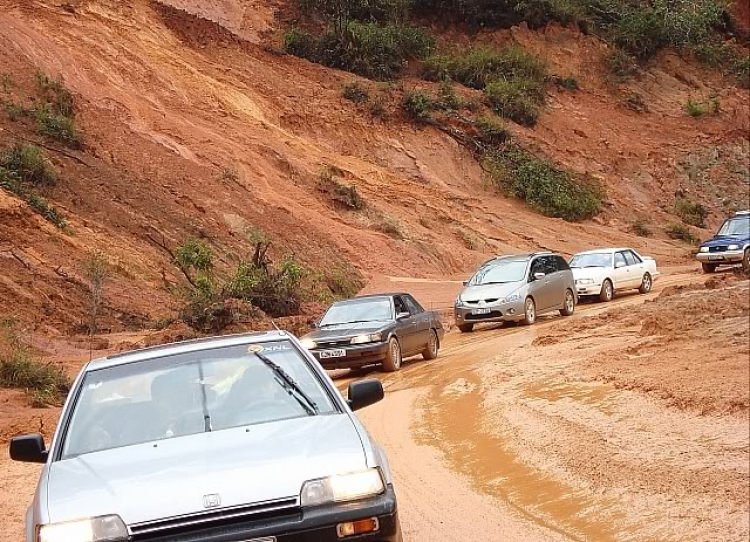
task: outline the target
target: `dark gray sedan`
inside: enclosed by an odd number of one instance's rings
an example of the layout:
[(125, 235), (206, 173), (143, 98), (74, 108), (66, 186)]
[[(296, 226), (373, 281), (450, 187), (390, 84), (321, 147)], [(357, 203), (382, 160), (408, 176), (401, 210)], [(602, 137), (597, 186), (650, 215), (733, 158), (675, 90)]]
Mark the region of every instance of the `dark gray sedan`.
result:
[(301, 342), (325, 368), (351, 368), (380, 363), (385, 371), (391, 372), (399, 370), (403, 358), (420, 354), (427, 360), (436, 358), (445, 331), (436, 312), (427, 311), (409, 294), (397, 293), (362, 296), (334, 303), (317, 324), (315, 330), (301, 338)]

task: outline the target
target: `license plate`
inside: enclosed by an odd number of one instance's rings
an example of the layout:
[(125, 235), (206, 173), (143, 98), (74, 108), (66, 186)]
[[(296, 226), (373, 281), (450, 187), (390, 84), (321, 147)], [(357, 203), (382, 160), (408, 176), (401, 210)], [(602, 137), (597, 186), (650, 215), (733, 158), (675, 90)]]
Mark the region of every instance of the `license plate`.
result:
[(721, 255), (710, 255), (709, 258), (709, 260), (722, 260), (725, 258)]
[[(321, 359), (331, 358), (335, 358), (344, 357), (346, 354), (344, 349), (336, 349), (334, 350), (324, 350), (319, 352)], [(255, 542), (254, 540), (249, 542)]]
[(489, 308), (478, 308), (480, 309), (476, 309), (472, 310), (472, 314), (475, 315), (489, 314), (492, 310)]

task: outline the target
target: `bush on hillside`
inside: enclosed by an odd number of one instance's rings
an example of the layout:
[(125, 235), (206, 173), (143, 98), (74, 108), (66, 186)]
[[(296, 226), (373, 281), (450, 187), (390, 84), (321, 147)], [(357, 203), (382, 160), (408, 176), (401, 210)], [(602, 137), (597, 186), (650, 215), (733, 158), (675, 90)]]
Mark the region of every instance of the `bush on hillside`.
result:
[(402, 99), (401, 104), (402, 107), (414, 120), (423, 121), (430, 117), (430, 113), (435, 107), (435, 102), (429, 94), (421, 91), (410, 91), (405, 93)]
[(475, 120), (474, 124), (480, 134), (480, 141), (489, 145), (497, 145), (505, 143), (510, 140), (511, 136), (510, 133), (503, 123), (489, 116), (482, 116)]
[(634, 58), (621, 49), (617, 48), (606, 56), (604, 60), (605, 65), (608, 72), (614, 81), (620, 83), (624, 82), (638, 74), (638, 66)]
[(681, 224), (671, 223), (664, 229), (670, 238), (683, 241), (690, 244), (697, 244), (699, 240), (689, 227)]
[(505, 117), (525, 126), (534, 126), (539, 118), (541, 104), (544, 102), (544, 86), (534, 80), (525, 78), (516, 78), (514, 79), (499, 79), (488, 84), (485, 91), (489, 106), (499, 115)]
[(488, 26), (506, 28), (525, 22), (532, 28), (539, 28), (552, 21), (557, 21), (563, 24), (573, 23), (582, 18), (585, 12), (581, 7), (580, 3), (574, 0), (413, 0), (414, 11), (426, 14), (441, 13), (457, 21), (464, 22), (476, 26)]
[(297, 0), (303, 13), (310, 13), (331, 19), (340, 24), (348, 20), (355, 20), (369, 22), (385, 22), (402, 20), (406, 18), (411, 6), (412, 0)]
[(0, 153), (0, 166), (18, 175), (21, 181), (36, 185), (51, 185), (56, 182), (57, 176), (55, 169), (39, 147), (29, 144), (19, 142), (5, 152)]
[(488, 154), (484, 161), (484, 166), (492, 182), (510, 195), (523, 199), (532, 208), (548, 216), (557, 217), (569, 221), (578, 221), (593, 217), (600, 212), (603, 193), (601, 186), (591, 182), (585, 183), (578, 179), (571, 173), (558, 168), (548, 161), (540, 159), (519, 148), (513, 147)]
[(707, 112), (704, 104), (695, 100), (691, 96), (687, 101), (684, 107), (686, 113), (693, 118), (697, 118), (703, 116)]
[(337, 178), (337, 168), (329, 166), (323, 168), (319, 176), (318, 185), (318, 190), (328, 195), (330, 199), (339, 205), (352, 210), (360, 210), (366, 207), (366, 203), (359, 193), (355, 185), (348, 185), (344, 183)]
[(368, 90), (357, 82), (356, 81), (352, 81), (343, 86), (341, 93), (344, 98), (358, 104), (368, 102), (370, 98)]
[(708, 209), (701, 204), (693, 201), (685, 196), (677, 196), (675, 200), (674, 210), (675, 214), (683, 220), (687, 224), (698, 227), (705, 227), (705, 220), (709, 214)]
[(37, 123), (37, 132), (41, 135), (58, 141), (72, 148), (80, 148), (82, 139), (75, 126), (75, 116), (76, 112), (74, 96), (64, 85), (62, 78), (54, 80), (40, 72), (36, 78), (38, 88), (41, 95), (41, 102), (33, 107), (30, 111)]

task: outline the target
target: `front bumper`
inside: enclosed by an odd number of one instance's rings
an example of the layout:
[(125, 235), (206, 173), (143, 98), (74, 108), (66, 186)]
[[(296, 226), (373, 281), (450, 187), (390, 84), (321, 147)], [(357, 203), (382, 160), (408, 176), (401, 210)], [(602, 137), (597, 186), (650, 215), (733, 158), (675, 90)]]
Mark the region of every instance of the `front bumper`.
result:
[[(507, 303), (499, 303), (482, 307), (474, 307), (463, 305), (454, 307), (454, 315), (456, 324), (470, 324), (488, 322), (516, 321), (524, 319), (524, 299)], [(478, 314), (474, 313), (479, 309), (489, 309), (490, 312), (486, 314)]]
[[(309, 351), (323, 367), (332, 369), (337, 368), (345, 368), (358, 367), (369, 364), (378, 363), (384, 360), (388, 351), (388, 342), (379, 342), (377, 343), (368, 343), (360, 345), (344, 345), (336, 347), (315, 349)], [(335, 350), (344, 350), (345, 354), (343, 357), (325, 357), (324, 352), (329, 352)]]
[[(152, 542), (247, 542), (273, 540), (277, 542), (362, 542), (402, 542), (395, 492), (392, 486), (388, 486), (386, 493), (374, 498), (355, 502), (329, 505), (303, 510), (300, 513), (277, 518), (192, 531), (188, 533), (172, 534), (155, 538), (139, 538), (133, 542), (147, 541)], [(377, 532), (343, 538), (338, 538), (337, 525), (341, 523), (365, 519), (376, 517), (380, 526)]]
[(592, 296), (597, 295), (597, 296), (601, 293), (602, 285), (601, 283), (597, 284), (596, 283), (592, 284), (576, 284), (577, 293), (579, 297), (584, 296)]
[(704, 263), (726, 264), (731, 263), (738, 263), (742, 262), (744, 255), (744, 250), (734, 250), (732, 251), (697, 253), (696, 258), (699, 262)]

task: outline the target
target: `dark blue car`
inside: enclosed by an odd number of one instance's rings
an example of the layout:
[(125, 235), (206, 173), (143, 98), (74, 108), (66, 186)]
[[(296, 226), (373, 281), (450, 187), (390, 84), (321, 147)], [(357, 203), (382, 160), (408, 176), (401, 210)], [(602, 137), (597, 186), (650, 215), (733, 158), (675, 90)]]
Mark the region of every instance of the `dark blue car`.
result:
[(741, 263), (746, 271), (750, 270), (750, 211), (737, 212), (733, 217), (726, 220), (714, 237), (702, 243), (696, 257), (701, 262), (704, 273), (713, 273), (719, 265), (729, 265)]

